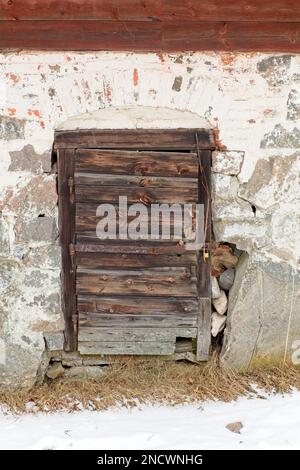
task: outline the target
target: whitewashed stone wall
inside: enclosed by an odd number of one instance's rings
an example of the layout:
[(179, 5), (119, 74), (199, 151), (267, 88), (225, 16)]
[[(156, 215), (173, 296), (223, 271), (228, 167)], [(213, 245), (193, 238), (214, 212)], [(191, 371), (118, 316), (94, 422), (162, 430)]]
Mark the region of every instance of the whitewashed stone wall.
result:
[(228, 318), (222, 360), (225, 365), (240, 367), (271, 359), (277, 362), (295, 353), (295, 341), (300, 339), (299, 267), (300, 245), (299, 223), (300, 215), (299, 175), (300, 157), (300, 55), (232, 54), (199, 53), (170, 55), (122, 53), (31, 53), (22, 51), (1, 54), (0, 59), (0, 325), (0, 383), (6, 386), (20, 384), (28, 387), (34, 383), (44, 348), (44, 332), (61, 330), (63, 326), (60, 304), (60, 256), (58, 247), (56, 177), (51, 168), (51, 152), (55, 130), (72, 117), (106, 108), (136, 106), (167, 107), (175, 110), (190, 111), (204, 118), (215, 131), (218, 149), (214, 156), (214, 229), (217, 240), (231, 242), (247, 252), (240, 263), (229, 303)]

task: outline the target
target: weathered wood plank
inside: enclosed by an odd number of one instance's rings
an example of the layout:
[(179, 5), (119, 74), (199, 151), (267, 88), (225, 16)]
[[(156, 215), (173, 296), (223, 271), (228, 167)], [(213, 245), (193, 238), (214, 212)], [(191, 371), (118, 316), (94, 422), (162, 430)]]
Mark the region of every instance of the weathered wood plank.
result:
[(209, 358), (211, 342), (211, 298), (202, 298), (204, 299), (199, 299), (200, 309), (198, 317), (198, 323), (197, 328), (198, 332), (197, 339), (197, 349), (196, 356), (198, 361), (207, 361)]
[(199, 296), (210, 298), (211, 294), (211, 235), (211, 161), (211, 151), (200, 151), (199, 182), (199, 203), (204, 205), (205, 238), (205, 249), (198, 253), (198, 265), (199, 273), (198, 271), (199, 285)]
[(281, 22), (276, 22), (199, 22), (183, 22), (175, 24), (170, 22), (163, 25), (163, 32), (164, 50), (169, 52), (176, 51), (199, 50), (227, 51), (246, 52), (256, 51), (265, 52), (300, 52), (300, 44), (299, 23), (291, 22)]
[(116, 132), (112, 130), (91, 130), (71, 131), (58, 131), (55, 135), (55, 148), (89, 148), (87, 147), (102, 149), (124, 149), (165, 150), (176, 149), (176, 151), (187, 150), (191, 151), (197, 149), (195, 134), (197, 133), (200, 148), (209, 149), (215, 149), (213, 132), (202, 129), (171, 129), (167, 130), (151, 129), (143, 129), (127, 130), (121, 129)]
[(114, 150), (78, 149), (76, 153), (75, 167), (77, 172), (78, 171), (130, 175), (181, 177), (179, 176), (196, 178), (198, 173), (197, 159), (197, 155), (193, 153), (168, 152), (156, 151), (157, 152)]
[(131, 270), (125, 271), (103, 270), (77, 271), (77, 280), (76, 285), (78, 294), (107, 295), (133, 295), (162, 296), (166, 295), (186, 297), (193, 297), (197, 296), (197, 285), (196, 278), (190, 269), (178, 267), (176, 268), (153, 268), (145, 270)]
[(205, 248), (198, 253), (198, 284), (199, 306), (198, 325), (197, 348), (196, 356), (198, 361), (206, 361), (209, 357), (211, 341), (211, 152), (200, 150), (199, 155), (199, 202), (204, 204), (205, 211)]
[(173, 188), (141, 188), (143, 187), (130, 188), (122, 186), (104, 186), (89, 182), (89, 184), (76, 184), (75, 189), (76, 202), (95, 202), (99, 204), (102, 203), (119, 203), (119, 197), (127, 197), (128, 204), (137, 203), (142, 203), (147, 206), (156, 203), (167, 203), (171, 204), (176, 203), (182, 204), (187, 203), (195, 203), (198, 197), (197, 192), (197, 187), (189, 188), (175, 188), (175, 184)]
[[(142, 232), (141, 239), (148, 240), (153, 242), (163, 240), (167, 241), (172, 239), (179, 241), (189, 239), (193, 240), (196, 234), (188, 233), (185, 237), (183, 219), (183, 209), (181, 205), (175, 206), (173, 211), (171, 206), (164, 211), (162, 210), (152, 213), (152, 208), (145, 206), (145, 211), (141, 213), (138, 211), (133, 211), (133, 215), (127, 215), (127, 217), (119, 218), (119, 204), (111, 204), (114, 209), (113, 215), (116, 217), (116, 237), (119, 233), (122, 226), (125, 231), (126, 227), (130, 228), (130, 223), (138, 218), (139, 222), (147, 231)], [(97, 211), (99, 204), (92, 202), (83, 203), (79, 202), (76, 205), (75, 232), (80, 235), (85, 234), (90, 237), (97, 237), (97, 225), (103, 217), (97, 216)], [(154, 237), (150, 238), (152, 232), (156, 229), (158, 237), (156, 241)]]
[(101, 314), (93, 312), (79, 312), (79, 329), (83, 326), (96, 327), (123, 328), (141, 327), (142, 328), (194, 328), (198, 326), (198, 315), (187, 313), (181, 315), (176, 314), (143, 315), (138, 314), (132, 315)]
[[(181, 353), (190, 352), (192, 353), (194, 348), (193, 347), (193, 343), (192, 338), (187, 338), (185, 339), (181, 339), (180, 341), (176, 341), (175, 348), (175, 353)], [(195, 361), (196, 359), (196, 354), (195, 356)]]
[(143, 177), (145, 176), (124, 175), (106, 174), (88, 173), (84, 172), (75, 172), (75, 185), (95, 185), (99, 188), (103, 186), (107, 187), (111, 186), (133, 188), (133, 189), (142, 188), (160, 188), (177, 190), (186, 189), (193, 191), (195, 187), (198, 187), (198, 178), (170, 177), (151, 176)]
[(59, 204), (59, 221), (60, 241), (62, 252), (62, 306), (64, 314), (65, 324), (65, 350), (70, 351), (76, 350), (77, 340), (77, 323), (76, 302), (75, 279), (75, 268), (74, 261), (69, 249), (70, 244), (74, 244), (75, 240), (75, 205), (74, 196), (70, 182), (74, 176), (74, 151), (61, 149), (58, 154), (58, 182)]
[(169, 296), (164, 298), (148, 297), (103, 297), (79, 295), (77, 300), (78, 312), (92, 312), (100, 314), (119, 315), (177, 315), (186, 316), (190, 315), (193, 319), (198, 315), (199, 307), (198, 300), (174, 297)]
[(34, 50), (91, 50), (114, 51), (159, 52), (198, 51), (206, 50), (250, 52), (254, 51), (267, 52), (300, 52), (299, 22), (281, 22), (279, 18), (277, 22), (263, 21), (230, 21), (226, 22), (220, 21), (130, 21), (62, 20), (7, 21), (0, 21), (0, 48), (24, 48)]
[(78, 334), (78, 342), (84, 341), (119, 342), (154, 342), (158, 341), (165, 342), (175, 342), (177, 337), (195, 338), (197, 335), (197, 328), (162, 328), (158, 329), (152, 328), (121, 328), (115, 329), (104, 327), (86, 327), (80, 326)]
[(86, 236), (78, 234), (76, 238), (76, 244), (74, 248), (76, 252), (85, 253), (83, 252), (100, 253), (139, 254), (178, 254), (183, 254), (187, 252), (183, 244), (173, 241), (159, 241), (159, 243), (148, 241), (117, 241), (110, 241), (104, 242), (94, 237)]
[(0, 0), (0, 20), (57, 20), (61, 19), (68, 20), (102, 20), (113, 21), (117, 20), (124, 21), (128, 20), (137, 21), (155, 21), (159, 20), (176, 21), (192, 20), (197, 21), (247, 21), (251, 20), (262, 21), (300, 21), (300, 8), (298, 0), (252, 0), (200, 0), (152, 0), (115, 0), (111, 2), (104, 0), (87, 0), (83, 2), (72, 0), (50, 0), (37, 2), (36, 0), (16, 0), (12, 1)]
[(161, 267), (189, 266), (197, 264), (197, 258), (196, 253), (187, 251), (185, 254), (173, 255), (149, 255), (110, 253), (77, 253), (75, 259), (76, 265), (82, 268), (96, 269), (107, 268), (117, 269), (118, 268), (138, 268)]
[(175, 342), (162, 342), (158, 341), (152, 342), (97, 342), (88, 341), (84, 342), (79, 342), (78, 349), (81, 354), (92, 355), (97, 354), (114, 355), (112, 354), (121, 355), (172, 355), (175, 351)]

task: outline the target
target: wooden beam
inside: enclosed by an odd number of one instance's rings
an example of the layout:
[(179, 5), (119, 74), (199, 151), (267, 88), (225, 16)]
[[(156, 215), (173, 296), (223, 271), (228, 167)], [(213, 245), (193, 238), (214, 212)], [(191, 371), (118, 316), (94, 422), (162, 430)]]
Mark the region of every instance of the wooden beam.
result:
[(196, 355), (198, 361), (207, 361), (210, 353), (211, 337), (211, 152), (206, 150), (199, 150), (199, 203), (204, 205), (205, 242), (205, 249), (198, 253), (198, 283), (199, 303), (198, 326), (197, 348)]
[(121, 129), (117, 131), (111, 130), (94, 130), (68, 131), (58, 131), (55, 135), (55, 148), (84, 148), (127, 149), (142, 150), (151, 149), (170, 150), (168, 149), (185, 150), (196, 150), (197, 148), (195, 136), (195, 132), (197, 132), (199, 147), (202, 149), (214, 149), (215, 145), (212, 131), (208, 131), (204, 129), (146, 129), (137, 129), (133, 130)]
[(0, 20), (70, 20), (135, 21), (153, 21), (158, 20), (175, 21), (179, 20), (206, 21), (284, 21), (291, 22), (300, 21), (300, 4), (299, 0), (194, 0), (117, 0), (111, 1), (103, 0), (0, 0)]
[(73, 256), (70, 250), (70, 246), (74, 241), (75, 207), (74, 195), (72, 195), (72, 189), (70, 182), (74, 176), (74, 151), (66, 149), (60, 149), (58, 156), (58, 182), (59, 204), (59, 223), (60, 239), (62, 254), (62, 272), (61, 276), (62, 282), (62, 306), (64, 314), (65, 324), (65, 351), (74, 351), (77, 347), (77, 321), (78, 319), (76, 305), (75, 274), (75, 265)]
[(143, 21), (101, 21), (93, 20), (79, 21), (75, 20), (63, 21), (41, 20), (37, 21), (0, 21), (0, 49), (18, 48), (36, 50), (70, 50), (79, 51), (88, 50), (111, 51), (163, 52), (198, 51), (204, 50), (249, 52), (253, 51), (270, 52), (284, 52), (295, 53), (300, 52), (300, 22), (288, 22), (254, 21), (250, 22), (240, 21), (223, 22), (213, 21), (183, 21), (179, 22)]

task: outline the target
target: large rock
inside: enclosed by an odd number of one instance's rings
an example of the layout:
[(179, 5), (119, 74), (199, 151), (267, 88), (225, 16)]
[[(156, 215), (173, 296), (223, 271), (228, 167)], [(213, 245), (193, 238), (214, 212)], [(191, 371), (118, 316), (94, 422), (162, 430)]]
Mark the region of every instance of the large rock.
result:
[(43, 332), (61, 330), (63, 326), (60, 303), (59, 288), (59, 270), (31, 268), (24, 269), (21, 261), (2, 259), (0, 263), (0, 342), (1, 349), (0, 360), (0, 387), (11, 387), (20, 386), (29, 388), (33, 386), (37, 378), (37, 372), (42, 360), (42, 355), (45, 348)]
[(250, 256), (245, 253), (240, 258), (236, 271), (235, 280), (229, 295), (229, 302), (227, 316), (227, 325), (221, 357), (222, 365), (237, 369), (244, 369), (254, 366), (273, 363), (277, 364), (285, 360), (291, 360), (295, 347), (296, 342), (300, 340), (300, 272), (295, 271), (285, 262), (276, 263), (258, 253), (254, 253)]

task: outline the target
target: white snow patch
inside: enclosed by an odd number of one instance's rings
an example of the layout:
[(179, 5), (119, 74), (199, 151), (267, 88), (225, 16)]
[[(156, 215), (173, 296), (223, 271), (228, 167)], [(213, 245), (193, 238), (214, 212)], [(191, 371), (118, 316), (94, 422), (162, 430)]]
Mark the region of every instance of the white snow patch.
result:
[[(4, 412), (0, 413), (0, 449), (95, 449), (99, 450), (128, 449), (194, 449), (198, 450), (215, 449), (300, 449), (300, 391), (285, 395), (274, 395), (265, 399), (253, 398), (241, 398), (237, 401), (229, 403), (217, 402), (207, 402), (197, 405), (183, 405), (174, 407), (164, 406), (144, 406), (139, 408), (111, 410), (100, 412), (93, 411), (63, 412), (48, 414), (39, 413), (16, 416)], [(236, 421), (242, 421), (243, 427), (240, 434), (231, 433), (225, 426)]]

